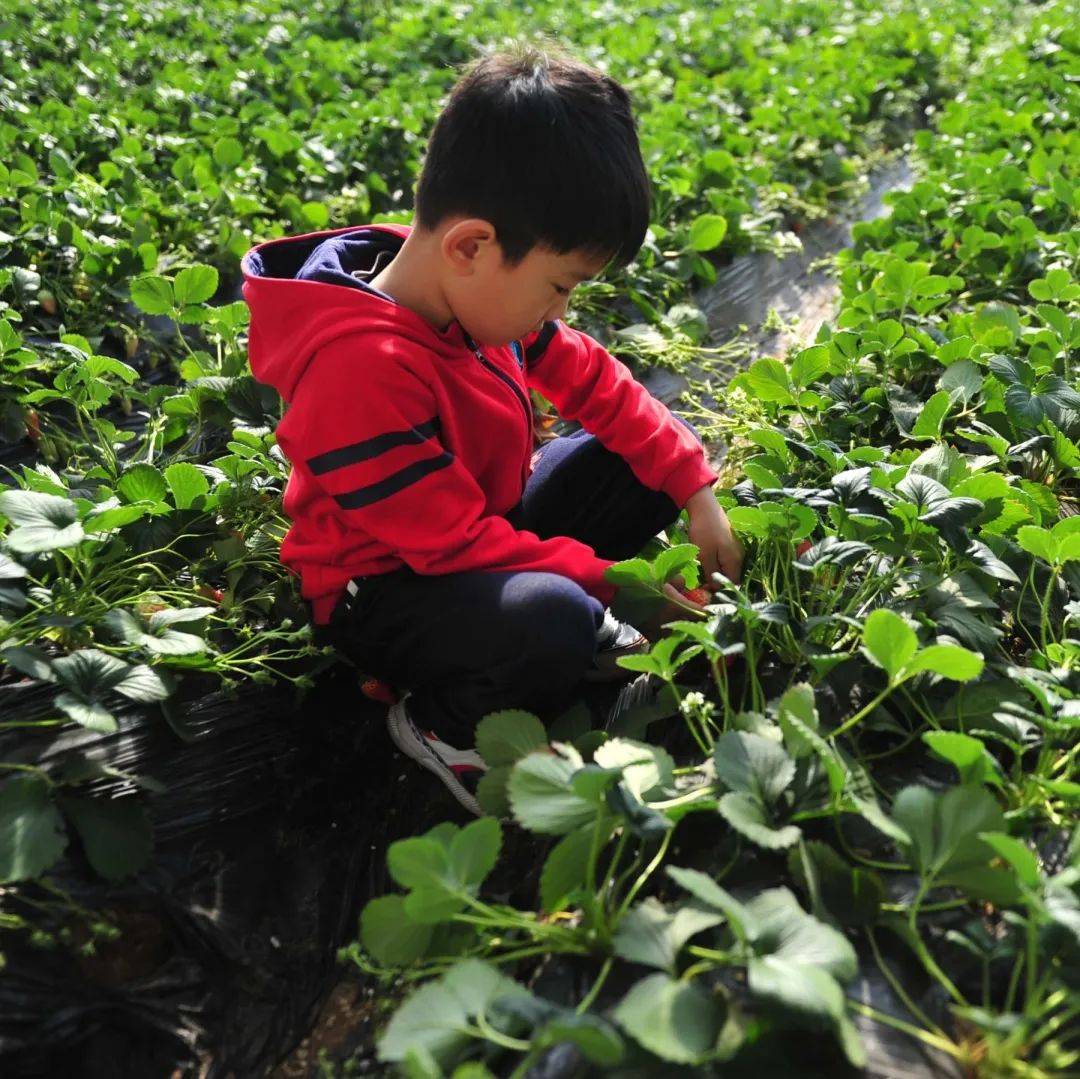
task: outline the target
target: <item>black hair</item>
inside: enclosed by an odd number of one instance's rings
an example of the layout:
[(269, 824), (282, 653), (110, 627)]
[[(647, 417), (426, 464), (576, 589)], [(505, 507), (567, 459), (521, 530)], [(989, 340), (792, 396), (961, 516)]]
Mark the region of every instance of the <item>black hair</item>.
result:
[(534, 246), (541, 243), (560, 255), (578, 250), (621, 267), (632, 261), (644, 241), (650, 218), (650, 184), (641, 154), (629, 94), (616, 80), (567, 54), (554, 42), (539, 46), (521, 42), (472, 60), (454, 86), (433, 130), (417, 186), (414, 218), (420, 227), (432, 231), (446, 216), (460, 214), (482, 218), (493, 224), (506, 264), (517, 265)]

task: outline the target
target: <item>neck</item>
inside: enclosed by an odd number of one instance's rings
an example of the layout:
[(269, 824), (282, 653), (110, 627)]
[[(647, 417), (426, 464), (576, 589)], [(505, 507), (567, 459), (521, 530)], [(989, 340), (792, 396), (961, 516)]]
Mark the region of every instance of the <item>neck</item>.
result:
[(438, 266), (438, 253), (418, 233), (414, 228), (395, 257), (369, 284), (388, 294), (400, 303), (414, 311), (441, 333), (446, 332), (454, 318), (438, 280), (431, 271), (431, 266)]

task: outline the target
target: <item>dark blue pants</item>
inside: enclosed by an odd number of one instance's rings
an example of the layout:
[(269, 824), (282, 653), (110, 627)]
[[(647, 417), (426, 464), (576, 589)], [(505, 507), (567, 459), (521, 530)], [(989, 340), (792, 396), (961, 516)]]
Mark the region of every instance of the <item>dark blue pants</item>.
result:
[[(406, 566), (389, 573), (359, 579), (356, 597), (344, 596), (333, 613), (327, 638), (366, 673), (385, 680), (399, 690), (413, 689), (409, 707), (419, 723), (435, 730), (452, 745), (472, 746), (475, 724), (488, 712), (519, 707), (551, 719), (572, 702), (573, 691), (596, 654), (596, 634), (603, 620), (604, 606), (568, 577), (553, 572), (476, 570), (423, 576)], [(504, 516), (516, 527), (544, 537), (571, 536), (591, 546), (600, 557), (617, 560), (635, 557), (650, 539), (676, 521), (680, 510), (668, 495), (644, 487), (622, 457), (606, 449), (595, 437), (582, 429), (542, 444), (521, 501)], [(681, 421), (702, 441), (689, 421)]]

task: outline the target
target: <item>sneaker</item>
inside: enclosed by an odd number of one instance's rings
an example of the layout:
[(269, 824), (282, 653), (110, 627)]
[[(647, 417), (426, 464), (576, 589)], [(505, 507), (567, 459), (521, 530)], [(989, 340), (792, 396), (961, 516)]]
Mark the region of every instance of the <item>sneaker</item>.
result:
[(487, 767), (480, 755), (473, 749), (465, 750), (455, 748), (443, 741), (432, 730), (421, 730), (415, 723), (408, 709), (410, 690), (388, 709), (387, 728), (393, 742), (402, 753), (436, 775), (461, 805), (476, 816), (482, 816), (483, 812), (476, 798), (477, 786)]
[(609, 608), (605, 608), (604, 621), (597, 635), (597, 649), (592, 665), (582, 676), (585, 681), (596, 682), (616, 681), (630, 677), (633, 672), (616, 664), (618, 658), (647, 651), (650, 647), (648, 639), (632, 625), (618, 621)]

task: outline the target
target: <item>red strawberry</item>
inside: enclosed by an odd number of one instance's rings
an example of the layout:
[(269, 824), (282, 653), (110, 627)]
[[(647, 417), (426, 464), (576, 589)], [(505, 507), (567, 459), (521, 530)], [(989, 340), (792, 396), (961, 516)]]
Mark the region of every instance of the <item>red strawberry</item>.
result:
[(703, 606), (707, 605), (712, 602), (713, 596), (706, 588), (700, 587), (690, 589), (681, 590), (683, 595), (692, 601)]
[(387, 704), (393, 704), (397, 702), (398, 698), (397, 694), (385, 683), (373, 677), (368, 677), (361, 683), (361, 692), (371, 700)]
[(209, 599), (220, 605), (224, 597), (223, 591), (204, 584), (199, 586), (198, 591), (200, 595), (207, 599)]

